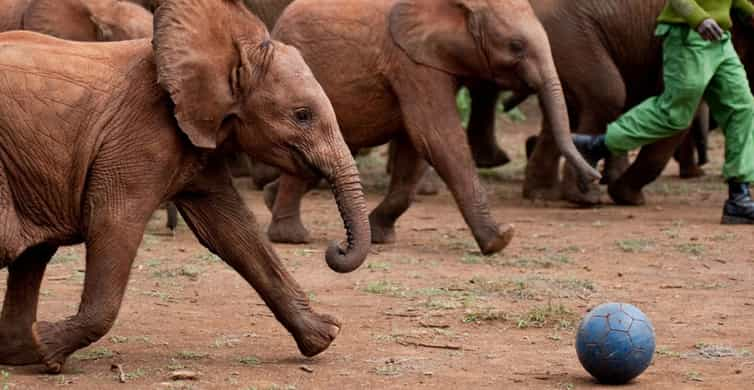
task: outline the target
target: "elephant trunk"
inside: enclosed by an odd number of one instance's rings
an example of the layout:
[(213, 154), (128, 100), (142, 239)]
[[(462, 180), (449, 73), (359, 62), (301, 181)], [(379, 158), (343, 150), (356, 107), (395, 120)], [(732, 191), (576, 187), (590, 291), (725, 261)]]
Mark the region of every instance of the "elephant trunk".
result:
[(563, 90), (559, 78), (555, 69), (555, 65), (551, 61), (541, 73), (542, 77), (538, 95), (545, 117), (549, 119), (551, 125), (552, 135), (559, 149), (568, 162), (575, 167), (581, 179), (586, 182), (599, 180), (601, 176), (597, 170), (588, 164), (577, 150), (571, 138), (570, 125)]
[(347, 238), (344, 248), (336, 242), (331, 243), (326, 252), (326, 262), (333, 271), (341, 273), (346, 273), (354, 271), (366, 260), (371, 244), (371, 234), (366, 204), (357, 168), (355, 162), (348, 153), (341, 161), (349, 161), (346, 165), (332, 169), (331, 172), (324, 172), (330, 182), (340, 215), (344, 222)]

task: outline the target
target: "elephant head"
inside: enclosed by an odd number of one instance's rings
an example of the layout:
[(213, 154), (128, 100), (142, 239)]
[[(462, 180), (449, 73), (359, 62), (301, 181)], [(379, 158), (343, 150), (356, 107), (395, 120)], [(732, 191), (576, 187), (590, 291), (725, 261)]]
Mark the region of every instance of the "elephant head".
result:
[(118, 41), (152, 37), (153, 21), (152, 14), (142, 7), (126, 1), (114, 0), (33, 0), (23, 15), (23, 29), (55, 36), (62, 39), (80, 41)]
[(392, 9), (389, 18), (389, 26), (392, 39), (413, 61), (462, 78), (481, 79), (494, 82), (501, 88), (537, 92), (544, 110), (544, 114), (550, 122), (556, 143), (567, 160), (577, 168), (585, 182), (598, 179), (600, 174), (584, 160), (575, 148), (570, 137), (570, 125), (563, 92), (554, 63), (547, 35), (527, 0), (398, 0)]
[[(325, 254), (328, 265), (337, 272), (350, 272), (360, 266), (368, 254), (371, 237), (365, 202), (356, 165), (342, 136), (331, 103), (296, 48), (271, 40), (263, 23), (246, 9), (240, 0), (162, 0), (155, 14), (155, 33), (153, 41), (159, 84), (168, 91), (174, 103), (174, 115), (181, 130), (195, 147), (207, 150), (218, 149), (222, 144), (234, 145), (254, 158), (279, 167), (288, 173), (309, 175), (322, 174), (330, 183), (347, 232), (346, 249), (332, 243)], [(203, 28), (196, 28), (199, 23), (213, 23)], [(213, 15), (210, 22), (206, 15)]]

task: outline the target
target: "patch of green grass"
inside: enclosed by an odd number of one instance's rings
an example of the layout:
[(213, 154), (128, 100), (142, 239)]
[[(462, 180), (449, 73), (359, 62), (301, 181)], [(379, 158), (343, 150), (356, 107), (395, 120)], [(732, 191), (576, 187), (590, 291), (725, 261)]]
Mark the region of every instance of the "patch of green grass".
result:
[(207, 263), (221, 262), (222, 261), (219, 256), (216, 255), (212, 253), (205, 253), (196, 256), (196, 259)]
[(371, 263), (367, 264), (367, 269), (371, 271), (386, 271), (390, 269), (390, 265), (389, 263), (381, 262), (369, 262)]
[(106, 347), (97, 347), (95, 348), (88, 349), (76, 352), (73, 356), (76, 359), (80, 361), (87, 361), (105, 359), (114, 357), (114, 353)]
[(404, 296), (404, 288), (399, 284), (384, 280), (374, 281), (368, 283), (363, 289), (364, 292), (377, 295), (400, 296)]
[(129, 339), (128, 337), (120, 336), (112, 336), (108, 339), (114, 344), (123, 344), (128, 343)]
[(206, 359), (209, 355), (208, 353), (191, 351), (181, 351), (176, 355), (177, 359), (184, 360), (201, 360)]
[(686, 373), (686, 379), (689, 381), (699, 382), (703, 382), (703, 379), (701, 373), (695, 371), (691, 371)]
[(317, 253), (317, 251), (313, 249), (310, 249), (305, 248), (301, 249), (297, 249), (294, 251), (294, 255), (298, 257), (310, 257)]
[(146, 371), (141, 368), (137, 368), (136, 370), (129, 372), (125, 372), (124, 376), (126, 380), (132, 380), (140, 378), (146, 376)]
[(655, 244), (652, 240), (640, 239), (629, 239), (625, 240), (620, 240), (615, 243), (622, 251), (629, 253), (636, 253), (649, 251)]
[(571, 329), (576, 318), (575, 314), (567, 308), (561, 304), (556, 305), (550, 304), (544, 306), (535, 307), (531, 309), (526, 313), (517, 318), (516, 325), (519, 329), (553, 327), (559, 329)]
[(478, 293), (487, 295), (492, 294), (504, 294), (519, 300), (527, 300), (536, 299), (542, 296), (565, 298), (581, 295), (586, 295), (590, 294), (596, 290), (593, 281), (571, 278), (557, 279), (553, 279), (536, 276), (510, 280), (490, 280), (476, 276), (469, 281), (474, 287), (472, 289)]
[(258, 357), (254, 356), (245, 356), (247, 357), (243, 357), (238, 360), (241, 364), (249, 366), (257, 366), (261, 364), (261, 360)]
[(184, 364), (179, 362), (174, 358), (171, 358), (170, 364), (168, 364), (167, 369), (171, 371), (182, 370), (180, 369), (185, 369), (188, 367)]
[(738, 239), (738, 235), (734, 233), (730, 232), (726, 232), (710, 237), (711, 241), (721, 242), (734, 241)]
[(464, 315), (462, 322), (467, 323), (473, 323), (496, 322), (504, 322), (510, 320), (510, 316), (505, 312), (489, 308), (475, 311), (467, 311)]
[(222, 347), (231, 348), (236, 346), (241, 343), (240, 337), (232, 335), (224, 335), (216, 338), (211, 346), (213, 348), (224, 348)]
[(158, 259), (149, 259), (145, 261), (145, 265), (148, 267), (153, 268), (158, 267), (162, 265), (162, 260)]
[(658, 356), (672, 358), (681, 358), (681, 353), (676, 351), (673, 351), (666, 347), (658, 347), (655, 352)]
[(397, 376), (401, 375), (402, 371), (399, 365), (390, 363), (386, 363), (385, 365), (375, 368), (375, 374), (382, 376), (386, 376), (390, 377)]
[(699, 243), (685, 243), (676, 245), (676, 250), (682, 253), (690, 255), (697, 257), (701, 256), (705, 253), (706, 249), (704, 245)]

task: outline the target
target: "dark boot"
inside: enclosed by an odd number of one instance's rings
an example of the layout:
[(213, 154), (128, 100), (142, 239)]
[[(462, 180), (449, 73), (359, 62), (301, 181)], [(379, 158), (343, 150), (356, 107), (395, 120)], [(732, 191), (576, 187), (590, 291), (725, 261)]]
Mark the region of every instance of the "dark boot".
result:
[(729, 197), (724, 206), (722, 224), (730, 225), (741, 224), (754, 224), (754, 202), (750, 196), (749, 187), (749, 183), (740, 183), (733, 181), (729, 181)]
[(573, 134), (572, 137), (574, 144), (578, 150), (586, 160), (590, 164), (595, 168), (599, 161), (610, 156), (610, 152), (605, 142), (605, 135), (596, 135)]

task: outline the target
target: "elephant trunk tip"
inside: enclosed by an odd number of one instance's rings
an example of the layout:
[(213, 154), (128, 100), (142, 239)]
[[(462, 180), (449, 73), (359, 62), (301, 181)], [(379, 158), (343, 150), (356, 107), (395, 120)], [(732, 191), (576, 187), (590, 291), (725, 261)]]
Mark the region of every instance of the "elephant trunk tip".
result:
[[(359, 268), (367, 257), (367, 253), (358, 253), (361, 252), (366, 252), (363, 250), (359, 251), (355, 251), (349, 246), (349, 250), (344, 250), (337, 242), (332, 241), (328, 246), (325, 256), (326, 261), (329, 267), (334, 271), (338, 273), (349, 273), (354, 271)], [(368, 252), (368, 247), (366, 251)]]

